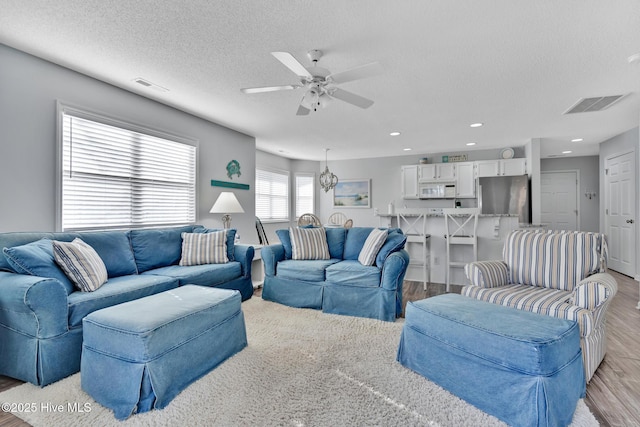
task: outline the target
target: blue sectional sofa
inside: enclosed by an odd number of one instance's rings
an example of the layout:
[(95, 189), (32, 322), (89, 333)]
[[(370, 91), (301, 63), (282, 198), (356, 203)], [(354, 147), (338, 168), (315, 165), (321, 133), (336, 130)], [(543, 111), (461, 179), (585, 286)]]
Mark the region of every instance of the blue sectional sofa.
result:
[(389, 321), (393, 321), (402, 314), (402, 284), (409, 262), (409, 255), (404, 249), (406, 238), (399, 229), (389, 229), (387, 239), (377, 255), (373, 266), (363, 266), (357, 259), (367, 238), (374, 228), (368, 227), (355, 227), (350, 229), (340, 228), (325, 228), (330, 259), (318, 260), (306, 260), (292, 259), (292, 246), (288, 229), (276, 230), (281, 243), (263, 247), (260, 254), (264, 264), (265, 278), (262, 295), (263, 299), (294, 307), (320, 309), (327, 313), (365, 317)]
[[(82, 346), (82, 319), (97, 310), (190, 284), (238, 290), (245, 301), (254, 293), (251, 278), (251, 264), (254, 254), (253, 246), (234, 244), (235, 230), (228, 230), (226, 246), (229, 263), (181, 266), (182, 233), (203, 233), (211, 231), (201, 226), (190, 225), (182, 227), (96, 232), (58, 233), (0, 233), (0, 249), (13, 248), (12, 253), (19, 251), (10, 261), (4, 253), (0, 253), (0, 374), (43, 386), (79, 371)], [(76, 290), (53, 260), (52, 240), (69, 242), (78, 237), (92, 247), (104, 262), (108, 275), (108, 281), (92, 293)], [(17, 273), (16, 258), (30, 274)]]

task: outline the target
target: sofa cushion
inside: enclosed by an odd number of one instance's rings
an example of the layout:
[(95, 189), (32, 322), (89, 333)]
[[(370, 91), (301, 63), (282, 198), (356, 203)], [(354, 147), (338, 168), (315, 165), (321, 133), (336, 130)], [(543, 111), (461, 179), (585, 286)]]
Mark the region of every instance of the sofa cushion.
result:
[(375, 266), (368, 266), (362, 265), (358, 260), (345, 260), (326, 267), (326, 281), (333, 284), (362, 287), (380, 287), (381, 279), (381, 269)]
[(54, 258), (52, 240), (45, 238), (23, 245), (3, 249), (6, 258), (14, 271), (20, 274), (25, 274), (29, 275), (56, 279), (60, 281), (65, 287), (67, 294), (71, 294), (75, 289), (72, 283), (61, 269), (55, 263)]
[(229, 261), (235, 261), (235, 255), (234, 257), (235, 249), (235, 238), (237, 233), (237, 229), (213, 229), (205, 228), (201, 226), (195, 226), (193, 230), (194, 233), (209, 233), (221, 231), (223, 230), (226, 231), (227, 238), (226, 242), (227, 256)]
[(223, 264), (208, 264), (189, 266), (180, 266), (178, 265), (163, 267), (147, 271), (142, 275), (156, 275), (172, 277), (178, 279), (180, 286), (187, 284), (193, 284), (207, 286), (216, 286), (223, 283), (228, 282), (241, 276), (241, 264), (237, 260)]
[(95, 250), (78, 237), (71, 242), (52, 241), (55, 261), (79, 290), (86, 292), (91, 292), (96, 290), (107, 281), (108, 276), (105, 264)]
[(373, 229), (365, 241), (363, 246), (359, 254), (358, 260), (361, 264), (365, 266), (372, 266), (376, 260), (376, 256), (386, 240), (388, 234), (387, 230)]
[(170, 277), (150, 275), (129, 275), (117, 277), (111, 279), (101, 287), (94, 292), (89, 293), (76, 291), (72, 293), (68, 296), (69, 311), (69, 327), (75, 327), (81, 325), (83, 318), (94, 311), (154, 294), (178, 287), (178, 280)]
[(290, 232), (292, 248), (292, 259), (297, 260), (326, 260), (330, 259), (329, 251), (326, 236), (325, 228), (307, 228), (291, 227)]
[(182, 245), (181, 258), (179, 262), (179, 266), (189, 266), (207, 264), (220, 264), (229, 262), (227, 254), (227, 243), (226, 245), (227, 233), (225, 229), (219, 231), (204, 233), (182, 233)]
[(289, 229), (280, 229), (275, 231), (280, 241), (283, 246), (285, 254), (285, 259), (292, 259), (292, 250), (290, 234)]
[(180, 227), (161, 229), (143, 229), (131, 230), (130, 235), (133, 250), (137, 267), (139, 273), (155, 268), (178, 264), (181, 256), (182, 246), (182, 239), (181, 234), (185, 232), (189, 233), (193, 231), (193, 226), (185, 226)]
[(276, 269), (276, 276), (280, 278), (312, 282), (321, 282), (325, 281), (325, 270), (327, 267), (340, 261), (339, 259), (330, 259), (328, 260), (286, 260), (278, 262)]
[(510, 233), (507, 237), (503, 251), (503, 258), (509, 267), (510, 281), (514, 283), (571, 291), (579, 281), (599, 271), (602, 246), (602, 237), (599, 233), (579, 232), (538, 232), (527, 230), (517, 230)]
[[(109, 277), (115, 277), (132, 274), (137, 274), (137, 268), (129, 237), (129, 231), (107, 231), (105, 232), (95, 232), (77, 233), (79, 237), (96, 251), (105, 264)], [(56, 236), (56, 240), (59, 240)]]
[(331, 227), (325, 229), (326, 233), (327, 242), (329, 249), (330, 258), (342, 259), (344, 251), (344, 246), (346, 238), (347, 229), (340, 227)]
[(344, 260), (357, 260), (361, 250), (366, 240), (370, 234), (374, 227), (355, 227), (347, 230), (347, 234), (345, 242), (344, 252), (343, 257)]
[(380, 249), (376, 258), (376, 267), (382, 268), (387, 257), (392, 253), (402, 250), (405, 246), (407, 238), (400, 229), (391, 229), (383, 246)]

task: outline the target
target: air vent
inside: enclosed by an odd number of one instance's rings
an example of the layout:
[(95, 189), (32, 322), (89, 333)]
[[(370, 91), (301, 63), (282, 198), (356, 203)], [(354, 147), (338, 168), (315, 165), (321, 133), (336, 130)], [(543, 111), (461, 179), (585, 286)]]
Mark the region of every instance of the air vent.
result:
[(612, 95), (614, 96), (609, 96), (586, 98), (581, 99), (566, 111), (562, 114), (568, 114), (600, 111), (606, 109), (626, 95)]
[(163, 87), (155, 84), (149, 81), (139, 77), (140, 78), (137, 78), (133, 79), (134, 82), (146, 87), (162, 92), (167, 92), (170, 90), (168, 89)]

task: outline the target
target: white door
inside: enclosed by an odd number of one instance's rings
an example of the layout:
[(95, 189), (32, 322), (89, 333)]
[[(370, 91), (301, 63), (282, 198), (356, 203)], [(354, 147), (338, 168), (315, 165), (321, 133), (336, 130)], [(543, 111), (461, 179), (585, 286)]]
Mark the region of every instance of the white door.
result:
[(563, 171), (561, 172), (541, 172), (541, 219), (542, 223), (548, 224), (548, 229), (561, 230), (579, 230), (578, 182), (578, 176), (576, 171)]
[(612, 269), (630, 276), (635, 276), (634, 260), (636, 255), (635, 240), (635, 221), (636, 217), (635, 206), (635, 152), (610, 157), (605, 160), (605, 230), (608, 240), (609, 253), (608, 266)]

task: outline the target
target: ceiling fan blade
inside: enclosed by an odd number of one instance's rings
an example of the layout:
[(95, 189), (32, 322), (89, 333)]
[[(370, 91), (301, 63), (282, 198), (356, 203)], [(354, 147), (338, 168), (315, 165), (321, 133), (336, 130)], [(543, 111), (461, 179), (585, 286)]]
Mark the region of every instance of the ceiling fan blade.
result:
[(330, 95), (345, 102), (349, 103), (358, 107), (365, 109), (369, 107), (374, 104), (374, 101), (355, 94), (351, 92), (339, 88), (335, 88), (334, 90), (330, 92)]
[(301, 87), (300, 85), (285, 85), (281, 86), (258, 87), (249, 88), (245, 88), (239, 89), (244, 93), (250, 94), (257, 93), (271, 92), (275, 91), (288, 90), (292, 90)]
[(339, 84), (355, 80), (376, 76), (382, 74), (383, 70), (381, 65), (377, 62), (372, 62), (374, 63), (367, 64), (341, 72), (329, 75), (327, 79), (334, 83)]
[(290, 53), (286, 52), (271, 52), (271, 54), (283, 64), (297, 75), (311, 80), (313, 77), (305, 67), (294, 57)]

